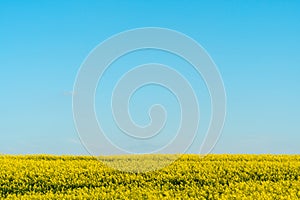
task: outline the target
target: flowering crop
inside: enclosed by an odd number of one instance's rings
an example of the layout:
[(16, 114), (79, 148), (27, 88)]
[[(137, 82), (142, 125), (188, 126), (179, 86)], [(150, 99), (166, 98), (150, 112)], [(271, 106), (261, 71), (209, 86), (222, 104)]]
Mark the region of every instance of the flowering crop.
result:
[[(2, 155), (0, 159), (0, 199), (300, 199), (300, 156), (274, 155), (209, 155), (202, 158), (197, 155), (184, 155), (172, 164), (161, 169), (145, 173), (119, 171), (105, 165), (94, 157), (86, 156), (52, 156), (48, 155), (26, 156), (16, 156)], [(173, 155), (141, 155), (139, 156), (115, 156), (98, 158), (114, 164), (125, 167), (127, 162), (148, 163), (162, 161)]]

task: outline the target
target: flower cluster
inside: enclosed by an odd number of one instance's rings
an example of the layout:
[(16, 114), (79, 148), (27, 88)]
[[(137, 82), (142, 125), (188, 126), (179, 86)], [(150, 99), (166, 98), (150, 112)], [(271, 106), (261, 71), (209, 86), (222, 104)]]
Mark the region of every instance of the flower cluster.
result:
[(1, 155), (0, 160), (0, 199), (300, 199), (300, 156), (274, 155), (210, 155), (203, 157), (196, 155), (183, 155), (173, 163), (161, 169), (143, 173), (137, 171), (127, 172), (108, 167), (111, 165), (126, 167), (126, 163), (135, 162), (149, 167), (153, 163), (162, 162), (175, 155), (150, 155), (101, 157), (97, 158), (88, 156), (53, 156), (47, 155), (25, 156), (17, 156)]

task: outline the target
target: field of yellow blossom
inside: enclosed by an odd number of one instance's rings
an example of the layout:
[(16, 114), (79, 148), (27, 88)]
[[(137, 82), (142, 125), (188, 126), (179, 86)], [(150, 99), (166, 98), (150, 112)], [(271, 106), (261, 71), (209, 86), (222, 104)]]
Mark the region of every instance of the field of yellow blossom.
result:
[(209, 155), (202, 158), (197, 155), (183, 155), (173, 163), (161, 169), (145, 173), (120, 171), (109, 167), (99, 160), (103, 160), (117, 164), (126, 168), (126, 162), (136, 162), (137, 164), (162, 162), (172, 155), (164, 155), (114, 156), (97, 158), (90, 156), (60, 156), (42, 155), (22, 156), (0, 155), (0, 199), (300, 199), (300, 155)]

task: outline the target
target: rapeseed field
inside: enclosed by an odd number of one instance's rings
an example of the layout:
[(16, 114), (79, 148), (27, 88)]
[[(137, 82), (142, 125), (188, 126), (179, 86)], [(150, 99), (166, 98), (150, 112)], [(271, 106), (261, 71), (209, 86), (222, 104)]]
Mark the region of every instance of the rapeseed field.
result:
[[(21, 156), (1, 155), (0, 160), (0, 199), (300, 199), (300, 156), (294, 155), (210, 155), (203, 157), (196, 155), (183, 155), (176, 161), (159, 169), (151, 171), (150, 168), (159, 162), (163, 163), (175, 155), (149, 155), (127, 156), (104, 156), (96, 158), (91, 156), (61, 156), (43, 155)], [(144, 173), (133, 169), (127, 170), (128, 163), (133, 162), (138, 166), (145, 165), (149, 171)]]

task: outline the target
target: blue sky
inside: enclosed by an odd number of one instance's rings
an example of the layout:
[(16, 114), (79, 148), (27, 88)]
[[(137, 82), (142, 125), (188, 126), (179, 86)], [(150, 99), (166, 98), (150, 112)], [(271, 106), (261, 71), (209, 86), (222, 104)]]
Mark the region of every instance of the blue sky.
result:
[[(94, 47), (112, 35), (129, 29), (145, 27), (162, 27), (176, 30), (193, 38), (205, 48), (217, 65), (222, 76), (227, 94), (227, 117), (222, 135), (212, 153), (300, 153), (300, 103), (300, 45), (300, 11), (300, 2), (295, 0), (287, 1), (256, 1), (88, 1), (0, 1), (0, 89), (1, 93), (0, 110), (0, 153), (15, 154), (47, 153), (54, 154), (88, 154), (80, 142), (74, 125), (72, 113), (72, 91), (77, 72), (84, 59)], [(172, 101), (172, 97), (164, 98), (163, 96), (159, 99)], [(140, 117), (132, 117), (138, 121)], [(137, 100), (142, 98), (137, 94)], [(148, 91), (154, 92), (153, 88)]]

